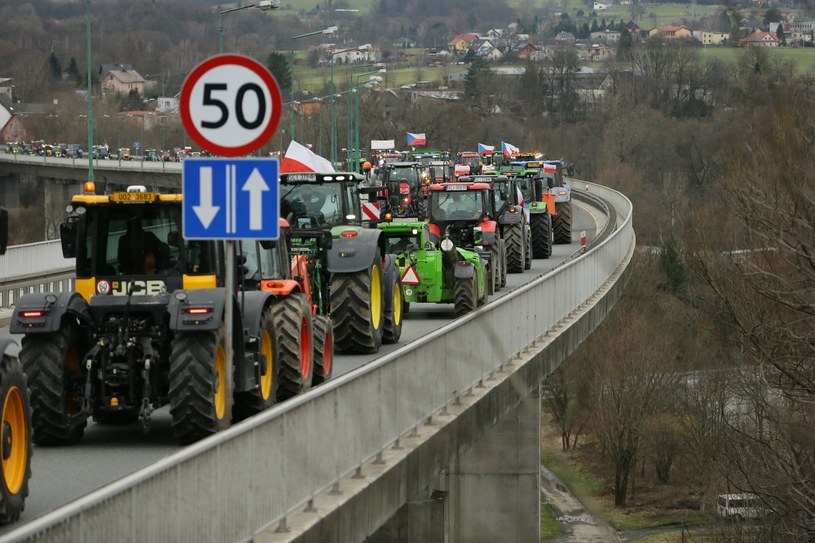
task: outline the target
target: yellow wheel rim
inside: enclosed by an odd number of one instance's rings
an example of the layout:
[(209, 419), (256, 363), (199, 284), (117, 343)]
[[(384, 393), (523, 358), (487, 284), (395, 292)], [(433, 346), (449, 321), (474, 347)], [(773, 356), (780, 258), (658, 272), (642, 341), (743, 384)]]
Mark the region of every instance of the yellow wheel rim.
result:
[(2, 458), (3, 476), (6, 486), (11, 494), (17, 494), (20, 490), (24, 481), (28, 454), (27, 448), (28, 444), (23, 397), (20, 390), (16, 387), (12, 387), (9, 391), (3, 406), (2, 417)]
[(226, 358), (223, 346), (219, 345), (217, 349), (214, 363), (215, 367), (214, 381), (214, 403), (216, 418), (219, 420), (223, 419), (226, 409)]
[(263, 400), (267, 400), (270, 396), (272, 387), (272, 380), (274, 364), (275, 363), (271, 337), (267, 331), (263, 331), (261, 342), (261, 353), (265, 358), (266, 362), (265, 367), (265, 372), (260, 375), (260, 384), (261, 396)]
[(401, 287), (398, 282), (394, 284), (393, 301), (393, 322), (396, 327), (401, 323), (402, 301), (402, 294)]
[(380, 270), (379, 266), (375, 264), (372, 268), (371, 273), (371, 302), (370, 306), (371, 314), (371, 322), (374, 329), (379, 329), (380, 327), (382, 307), (382, 293), (380, 279)]

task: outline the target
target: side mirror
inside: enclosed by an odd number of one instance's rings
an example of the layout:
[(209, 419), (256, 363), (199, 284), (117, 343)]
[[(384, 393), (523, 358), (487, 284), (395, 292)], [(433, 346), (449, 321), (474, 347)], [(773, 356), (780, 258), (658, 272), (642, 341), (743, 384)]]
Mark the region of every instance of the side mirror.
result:
[(418, 244), (414, 243), (410, 243), (412, 244), (408, 244), (406, 248), (409, 251), (416, 251), (419, 249)]
[(179, 232), (175, 230), (168, 232), (167, 237), (167, 244), (172, 247), (180, 248), (180, 239)]
[(259, 241), (261, 247), (265, 250), (269, 250), (274, 248), (275, 244), (274, 245), (274, 240), (268, 240), (264, 239)]
[(8, 211), (4, 208), (0, 208), (0, 255), (4, 255), (7, 249), (8, 239)]
[(60, 233), (62, 252), (64, 258), (76, 258), (77, 244), (76, 240), (77, 236), (77, 224), (74, 222), (64, 222), (60, 224)]

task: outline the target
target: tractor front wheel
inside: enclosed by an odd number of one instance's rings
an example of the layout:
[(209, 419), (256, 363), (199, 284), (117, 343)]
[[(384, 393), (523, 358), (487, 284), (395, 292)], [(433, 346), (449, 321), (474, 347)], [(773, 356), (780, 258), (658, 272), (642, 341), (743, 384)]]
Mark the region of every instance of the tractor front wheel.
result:
[(311, 389), (314, 369), (313, 364), (313, 332), (310, 308), (306, 295), (299, 293), (293, 293), (277, 300), (272, 306), (275, 318), (275, 323), (279, 330), (280, 344), (280, 385), (278, 389), (278, 400), (285, 400)]
[(533, 257), (536, 259), (545, 259), (550, 257), (552, 253), (552, 237), (551, 216), (547, 213), (542, 213), (538, 214), (533, 214), (531, 218), (532, 241)]
[[(403, 321), (403, 294), (400, 271), (394, 257), (388, 255), (386, 267), (386, 277), (385, 286), (390, 291), (386, 293), (390, 298), (390, 304), (391, 308), (384, 311), (384, 321), (382, 335), (383, 343), (393, 344), (398, 342), (401, 336)], [(390, 285), (389, 289), (386, 285)]]
[(556, 214), (552, 223), (552, 227), (554, 234), (554, 242), (557, 244), (566, 244), (571, 243), (572, 213), (572, 204), (569, 200), (568, 202), (560, 202), (556, 203)]
[(454, 285), (454, 304), (455, 316), (458, 317), (476, 309), (477, 305), (477, 284), (475, 274), (471, 278), (457, 278)]
[(330, 307), (336, 346), (342, 352), (372, 353), (378, 352), (382, 342), (383, 314), (383, 293), (381, 269), (378, 263), (373, 263), (369, 269), (351, 273), (333, 274), (330, 283)]
[(523, 273), (525, 262), (525, 254), (524, 250), (525, 246), (521, 231), (522, 223), (515, 226), (507, 227), (505, 240), (507, 257), (507, 268), (509, 273)]
[(331, 321), (328, 317), (317, 315), (312, 318), (313, 326), (314, 358), (314, 367), (312, 384), (317, 385), (330, 379), (333, 371), (333, 361), (334, 339)]
[(280, 340), (274, 321), (274, 315), (271, 308), (267, 306), (262, 315), (260, 325), (260, 335), (258, 339), (258, 363), (256, 367), (256, 376), (257, 388), (247, 392), (236, 393), (233, 413), (235, 420), (243, 420), (273, 406), (276, 402), (280, 376), (280, 346)]

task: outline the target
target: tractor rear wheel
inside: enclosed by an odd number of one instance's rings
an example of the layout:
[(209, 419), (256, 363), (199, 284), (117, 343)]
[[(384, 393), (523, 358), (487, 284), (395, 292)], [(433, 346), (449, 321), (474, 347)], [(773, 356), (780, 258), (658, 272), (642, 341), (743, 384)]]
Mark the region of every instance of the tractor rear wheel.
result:
[(506, 247), (505, 243), (503, 239), (498, 239), (498, 245), (500, 258), (501, 280), (500, 286), (505, 287), (507, 283), (507, 254)]
[(25, 377), (19, 360), (15, 357), (4, 355), (0, 361), (0, 406), (2, 406), (2, 434), (0, 441), (2, 448), (2, 483), (0, 483), (0, 524), (6, 524), (18, 520), (25, 504), (25, 499), (29, 492), (28, 485), (31, 473), (32, 442), (31, 437), (31, 410)]
[(330, 285), (330, 307), (336, 346), (342, 352), (372, 353), (378, 352), (382, 342), (382, 330), (384, 319), (381, 269), (378, 263), (374, 263), (367, 269), (352, 273), (332, 274)]
[(307, 298), (302, 293), (294, 293), (277, 299), (272, 306), (276, 326), (278, 326), (280, 342), (280, 380), (277, 397), (281, 401), (291, 398), (310, 389), (313, 378), (313, 335), (311, 313)]
[(333, 371), (333, 359), (334, 341), (331, 321), (328, 317), (317, 315), (312, 318), (313, 328), (314, 358), (314, 368), (312, 382), (313, 385), (317, 385), (330, 379)]
[(66, 325), (56, 332), (45, 334), (34, 334), (24, 336), (19, 356), (28, 379), (30, 394), (33, 442), (38, 445), (64, 445), (76, 443), (83, 435), (87, 422), (87, 415), (82, 415), (82, 394), (84, 379), (81, 368), (81, 354), (84, 350), (79, 340), (81, 331), (74, 325)]
[(455, 316), (458, 317), (476, 309), (477, 305), (477, 285), (475, 276), (468, 278), (456, 278), (454, 285), (454, 304)]
[(533, 257), (532, 241), (531, 228), (526, 224), (524, 225), (525, 237), (525, 256), (524, 269), (527, 270), (531, 269)]
[(532, 243), (533, 257), (536, 259), (541, 259), (550, 258), (552, 251), (552, 238), (551, 217), (548, 213), (532, 214), (531, 217)]
[(394, 257), (390, 255), (386, 257), (387, 261), (385, 268), (386, 272), (385, 288), (389, 291), (385, 294), (390, 297), (390, 304), (391, 308), (384, 311), (384, 319), (382, 335), (382, 339), (383, 343), (393, 344), (398, 342), (401, 336), (403, 319), (403, 294), (400, 271), (398, 266)]
[(496, 243), (490, 250), (490, 264), (494, 266), (493, 285), (493, 292), (500, 290), (501, 286), (502, 270), (502, 258), (500, 248)]
[(507, 257), (507, 271), (510, 273), (522, 273), (524, 269), (525, 259), (525, 255), (524, 251), (525, 245), (522, 237), (521, 224), (507, 227), (505, 240)]
[(256, 375), (257, 388), (247, 392), (236, 393), (233, 409), (233, 415), (236, 420), (243, 420), (273, 406), (276, 402), (279, 383), (280, 363), (280, 339), (274, 323), (274, 315), (270, 307), (264, 310), (259, 327), (260, 333), (258, 340), (258, 363), (255, 369)]
[(570, 200), (567, 202), (559, 202), (555, 204), (556, 208), (556, 214), (553, 220), (552, 227), (554, 234), (554, 242), (557, 244), (566, 244), (571, 243), (572, 213), (572, 204)]
[(169, 394), (173, 433), (182, 444), (188, 444), (213, 434), (230, 426), (232, 418), (232, 406), (233, 398), (231, 368), (227, 368), (226, 359), (227, 346), (225, 339), (225, 323), (218, 330), (195, 332), (178, 332), (171, 343)]

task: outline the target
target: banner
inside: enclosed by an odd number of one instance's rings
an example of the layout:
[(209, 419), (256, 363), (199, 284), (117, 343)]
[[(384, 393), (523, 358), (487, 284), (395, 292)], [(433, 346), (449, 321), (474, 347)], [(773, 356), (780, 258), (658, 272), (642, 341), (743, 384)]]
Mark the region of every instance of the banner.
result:
[(371, 140), (370, 147), (370, 151), (379, 150), (388, 150), (395, 149), (395, 140)]

